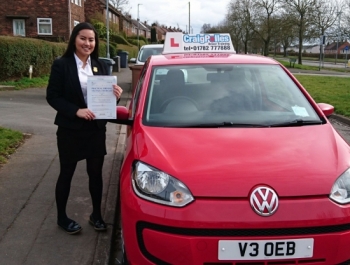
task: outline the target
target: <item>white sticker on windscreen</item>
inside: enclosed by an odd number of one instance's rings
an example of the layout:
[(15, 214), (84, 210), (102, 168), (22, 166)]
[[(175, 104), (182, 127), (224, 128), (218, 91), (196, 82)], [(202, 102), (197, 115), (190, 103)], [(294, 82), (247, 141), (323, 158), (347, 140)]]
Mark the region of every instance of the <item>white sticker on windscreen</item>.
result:
[(293, 111), (295, 114), (296, 115), (304, 117), (308, 117), (309, 115), (304, 107), (294, 106), (292, 106)]

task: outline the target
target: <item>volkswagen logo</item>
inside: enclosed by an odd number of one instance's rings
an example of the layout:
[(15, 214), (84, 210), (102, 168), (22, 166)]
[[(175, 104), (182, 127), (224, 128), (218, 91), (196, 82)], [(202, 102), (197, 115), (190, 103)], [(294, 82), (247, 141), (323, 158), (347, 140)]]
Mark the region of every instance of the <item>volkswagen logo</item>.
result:
[(258, 214), (265, 217), (270, 216), (275, 213), (278, 207), (278, 199), (277, 195), (275, 191), (268, 187), (261, 186), (256, 188), (255, 188), (251, 194), (250, 199), (250, 203), (254, 211)]

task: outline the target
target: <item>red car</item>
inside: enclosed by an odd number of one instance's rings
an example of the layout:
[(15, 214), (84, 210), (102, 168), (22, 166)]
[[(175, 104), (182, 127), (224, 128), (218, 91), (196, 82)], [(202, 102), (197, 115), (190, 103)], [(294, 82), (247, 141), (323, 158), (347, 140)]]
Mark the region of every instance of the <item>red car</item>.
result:
[(179, 33), (167, 33), (163, 54), (150, 57), (143, 67), (129, 108), (117, 107), (118, 123), (128, 125), (125, 154), (120, 173), (121, 221), (126, 264), (138, 265), (159, 264), (202, 265), (230, 265), (325, 264), (330, 265), (350, 264), (350, 148), (326, 118), (333, 113), (334, 107), (323, 103), (317, 104), (289, 71), (275, 60), (263, 56), (235, 54), (229, 34), (204, 34), (190, 35)]

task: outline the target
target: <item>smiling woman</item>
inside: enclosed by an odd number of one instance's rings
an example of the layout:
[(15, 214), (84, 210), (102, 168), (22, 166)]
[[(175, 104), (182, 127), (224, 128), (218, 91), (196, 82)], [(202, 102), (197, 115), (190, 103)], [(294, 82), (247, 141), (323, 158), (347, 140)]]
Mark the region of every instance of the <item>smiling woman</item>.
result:
[(21, 132), (8, 129), (1, 127), (0, 128), (0, 166), (6, 162), (10, 155), (14, 153), (19, 146), (20, 146), (22, 142), (23, 144), (24, 136)]

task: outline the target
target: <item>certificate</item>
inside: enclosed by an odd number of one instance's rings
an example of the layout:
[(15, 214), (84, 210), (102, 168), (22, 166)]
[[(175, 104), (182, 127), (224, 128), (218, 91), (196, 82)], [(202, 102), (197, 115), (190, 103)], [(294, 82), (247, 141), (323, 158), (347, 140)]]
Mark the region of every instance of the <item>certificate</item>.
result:
[(98, 75), (96, 76), (88, 76), (87, 83), (87, 103), (88, 107), (94, 114), (96, 119), (116, 119), (116, 109), (117, 101), (116, 97), (113, 92), (113, 85), (117, 83), (117, 76), (110, 76)]

